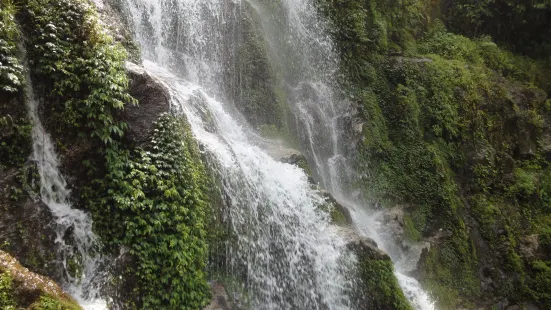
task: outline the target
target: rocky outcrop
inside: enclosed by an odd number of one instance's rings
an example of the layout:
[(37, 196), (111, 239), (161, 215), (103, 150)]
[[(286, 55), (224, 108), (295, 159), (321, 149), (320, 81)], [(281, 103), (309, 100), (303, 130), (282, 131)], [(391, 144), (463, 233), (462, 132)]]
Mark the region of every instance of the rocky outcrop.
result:
[(352, 228), (342, 228), (340, 232), (348, 242), (347, 247), (356, 255), (357, 259), (356, 268), (358, 276), (358, 282), (353, 289), (351, 301), (354, 309), (399, 310), (408, 310), (412, 309), (398, 283), (398, 281), (394, 274), (394, 266), (389, 256), (384, 252), (380, 250), (374, 240), (359, 236)]
[[(166, 90), (159, 82), (155, 80), (141, 67), (132, 63), (127, 63), (127, 69), (130, 82), (129, 85), (129, 93), (138, 100), (138, 105), (131, 105), (127, 104), (123, 110), (119, 111), (116, 116), (118, 120), (127, 123), (128, 127), (123, 138), (124, 143), (134, 146), (143, 146), (149, 141), (154, 129), (155, 121), (164, 113), (169, 112), (169, 96)], [(68, 184), (72, 187), (73, 193), (73, 200), (78, 202), (80, 195), (79, 189), (86, 185), (90, 178), (87, 174), (89, 169), (83, 169), (83, 162), (89, 162), (93, 164), (98, 160), (97, 152), (100, 148), (99, 141), (83, 137), (60, 135), (51, 130), (59, 144), (64, 147), (58, 149), (61, 159), (61, 165), (63, 174), (68, 180)], [(97, 162), (95, 166), (101, 166)]]
[(0, 297), (1, 295), (0, 306), (5, 307), (2, 309), (46, 309), (75, 310), (82, 309), (73, 298), (66, 293), (53, 281), (45, 277), (32, 272), (20, 265), (17, 260), (5, 252), (0, 251)]
[(131, 63), (127, 63), (128, 74), (130, 79), (129, 92), (132, 96), (138, 100), (139, 104), (135, 106), (127, 105), (120, 115), (120, 119), (130, 126), (125, 134), (127, 142), (134, 144), (141, 145), (149, 141), (154, 128), (155, 121), (164, 113), (169, 112), (169, 98), (168, 91), (157, 81), (150, 76), (143, 68)]
[(62, 273), (63, 267), (60, 262), (56, 260), (56, 252), (57, 246), (55, 242), (56, 237), (55, 226), (51, 213), (47, 206), (37, 199), (32, 197), (26, 193), (21, 193), (21, 197), (16, 200), (11, 200), (8, 198), (11, 187), (4, 182), (14, 175), (7, 174), (3, 174), (3, 178), (0, 182), (0, 244), (2, 244), (2, 249), (6, 250), (19, 259), (22, 264), (30, 268), (35, 272), (45, 275), (53, 279), (58, 280), (62, 279)]

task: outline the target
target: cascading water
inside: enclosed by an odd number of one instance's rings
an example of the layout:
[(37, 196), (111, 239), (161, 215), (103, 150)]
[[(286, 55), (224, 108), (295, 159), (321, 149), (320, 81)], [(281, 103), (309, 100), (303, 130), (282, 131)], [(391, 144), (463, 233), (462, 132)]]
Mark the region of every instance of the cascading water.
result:
[[(248, 126), (240, 124), (231, 113), (231, 107), (217, 99), (223, 92), (219, 84), (223, 77), (228, 41), (224, 36), (233, 29), (234, 14), (239, 4), (223, 1), (185, 0), (166, 2), (128, 0), (128, 7), (134, 22), (136, 35), (143, 48), (145, 57), (151, 60), (144, 63), (148, 72), (159, 79), (170, 92), (172, 107), (176, 113), (184, 113), (190, 123), (193, 133), (217, 168), (228, 206), (229, 226), (234, 239), (228, 243), (226, 269), (241, 282), (247, 304), (253, 309), (350, 309), (350, 302), (347, 293), (353, 285), (349, 276), (355, 257), (346, 249), (346, 242), (329, 223), (328, 213), (322, 211), (325, 200), (309, 183), (306, 174), (297, 167), (276, 161), (253, 143), (260, 138)], [(169, 66), (182, 74), (182, 80), (162, 67)], [(149, 31), (158, 34), (156, 40), (150, 40)]]
[(285, 72), (284, 77), (288, 86), (287, 90), (297, 123), (298, 134), (315, 169), (315, 173), (323, 186), (328, 189), (339, 202), (350, 209), (356, 227), (361, 234), (374, 239), (381, 248), (390, 255), (395, 263), (397, 277), (401, 287), (413, 306), (421, 310), (434, 309), (434, 305), (417, 280), (404, 274), (414, 269), (419, 256), (412, 255), (398, 250), (387, 238), (376, 215), (366, 211), (361, 199), (355, 199), (356, 194), (348, 190), (350, 184), (357, 182), (358, 175), (351, 160), (353, 152), (345, 147), (354, 144), (347, 138), (346, 127), (347, 118), (351, 116), (351, 104), (337, 95), (339, 62), (330, 39), (312, 1), (288, 0), (280, 0), (280, 7), (284, 14), (274, 17), (271, 11), (272, 1), (260, 0), (249, 0), (261, 18), (264, 36), (269, 44), (274, 65), (281, 71)]
[[(260, 32), (269, 46), (271, 65), (280, 73), (296, 122), (297, 133), (317, 178), (336, 198), (353, 211), (358, 231), (374, 239), (386, 250), (391, 248), (378, 232), (373, 217), (363, 210), (362, 204), (352, 199), (353, 195), (346, 190), (356, 177), (349, 150), (342, 146), (350, 145), (343, 130), (351, 109), (349, 103), (336, 95), (339, 62), (330, 39), (313, 3), (308, 0), (178, 0), (172, 1), (126, 0), (126, 8), (132, 20), (136, 37), (142, 48), (148, 70), (162, 81), (171, 92), (173, 107), (187, 116), (196, 137), (216, 162), (222, 180), (224, 195), (229, 198), (229, 217), (237, 242), (228, 249), (229, 265), (233, 272), (246, 274), (245, 288), (250, 291), (253, 308), (282, 309), (351, 308), (345, 293), (351, 284), (345, 279), (346, 267), (353, 258), (346, 254), (345, 244), (329, 226), (326, 216), (316, 210), (323, 201), (315, 191), (311, 190), (304, 174), (291, 166), (275, 162), (253, 143), (257, 138), (253, 130), (235, 121), (237, 116), (226, 97), (224, 81), (236, 56), (235, 39), (239, 37), (239, 20), (243, 4), (250, 5), (260, 17), (262, 28)], [(431, 302), (416, 280), (397, 271), (397, 277), (406, 294), (417, 309), (433, 309)], [(171, 67), (172, 74), (162, 67)], [(401, 263), (396, 270), (402, 271)], [(176, 75), (185, 77), (181, 81)]]
[[(65, 280), (64, 287), (79, 303), (86, 310), (98, 310), (107, 309), (106, 302), (99, 297), (99, 285), (101, 281), (101, 275), (99, 271), (102, 261), (98, 248), (99, 242), (92, 230), (92, 221), (89, 215), (81, 210), (71, 208), (69, 197), (70, 192), (67, 188), (67, 184), (59, 169), (59, 161), (52, 140), (42, 125), (39, 115), (39, 103), (34, 94), (30, 77), (27, 80), (26, 100), (29, 116), (32, 126), (32, 160), (36, 163), (40, 178), (40, 198), (44, 204), (48, 206), (55, 219), (57, 237), (55, 241), (58, 246), (58, 259), (63, 262), (65, 270), (64, 274)], [(71, 260), (75, 266), (69, 266)]]
[(297, 167), (275, 161), (259, 148), (249, 142), (251, 134), (245, 126), (240, 126), (224, 108), (223, 104), (208, 96), (200, 86), (182, 80), (152, 62), (146, 62), (147, 70), (162, 81), (170, 91), (173, 108), (185, 114), (197, 139), (217, 162), (224, 187), (223, 192), (229, 199), (229, 216), (232, 230), (238, 241), (230, 246), (227, 254), (231, 258), (230, 267), (236, 273), (242, 267), (247, 280), (245, 286), (251, 295), (252, 309), (318, 309), (324, 306), (334, 309), (347, 309), (349, 302), (344, 292), (352, 285), (345, 277), (348, 267), (353, 261), (353, 257), (346, 254), (345, 243), (329, 225), (328, 215), (319, 209), (325, 202), (319, 194), (311, 188), (303, 171)]

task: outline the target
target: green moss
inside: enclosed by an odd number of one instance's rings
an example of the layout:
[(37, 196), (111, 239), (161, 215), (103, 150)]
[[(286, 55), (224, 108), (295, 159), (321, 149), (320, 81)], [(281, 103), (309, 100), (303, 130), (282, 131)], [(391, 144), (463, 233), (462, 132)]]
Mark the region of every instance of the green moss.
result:
[(405, 216), (404, 221), (404, 229), (406, 236), (407, 239), (413, 241), (420, 241), (422, 236), (421, 237), (421, 233), (417, 228), (415, 224), (421, 222), (419, 221), (414, 222), (414, 220), (409, 216)]
[(16, 303), (13, 294), (14, 294), (12, 280), (8, 273), (0, 273), (0, 308), (7, 310), (16, 310)]
[(337, 208), (333, 206), (330, 210), (330, 213), (331, 223), (342, 226), (349, 224), (344, 214)]
[(533, 261), (531, 267), (534, 271), (534, 275), (529, 281), (530, 291), (534, 299), (540, 301), (542, 304), (547, 305), (551, 304), (551, 263), (548, 261)]
[(362, 245), (354, 245), (352, 248), (357, 255), (358, 261), (357, 265), (358, 271), (358, 285), (355, 289), (359, 291), (358, 296), (353, 297), (353, 302), (360, 308), (382, 310), (390, 309), (409, 310), (412, 308), (399, 286), (398, 282), (394, 274), (394, 267), (392, 262), (388, 256), (377, 253), (372, 249)]

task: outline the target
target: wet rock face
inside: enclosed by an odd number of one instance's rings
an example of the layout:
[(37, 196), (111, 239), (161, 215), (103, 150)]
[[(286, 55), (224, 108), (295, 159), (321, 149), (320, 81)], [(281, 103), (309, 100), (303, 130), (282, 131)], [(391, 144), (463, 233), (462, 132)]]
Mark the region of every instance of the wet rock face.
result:
[(211, 302), (208, 306), (203, 309), (205, 310), (231, 310), (232, 308), (230, 303), (229, 298), (224, 287), (221, 283), (217, 282), (213, 282), (211, 285), (212, 295), (213, 297)]
[(129, 125), (125, 138), (127, 142), (140, 145), (149, 141), (154, 128), (154, 124), (161, 114), (169, 112), (169, 97), (168, 92), (160, 83), (156, 81), (140, 67), (128, 62), (127, 67), (130, 80), (129, 91), (132, 96), (138, 100), (139, 104), (135, 106), (127, 105), (120, 115), (120, 119)]
[(347, 246), (355, 252), (356, 252), (359, 257), (359, 259), (364, 260), (378, 260), (391, 261), (390, 257), (384, 252), (378, 248), (378, 246), (374, 240), (370, 238), (357, 236), (354, 240), (350, 241)]
[(35, 271), (57, 280), (62, 278), (60, 263), (56, 261), (55, 227), (50, 224), (54, 221), (48, 207), (39, 201), (36, 196), (38, 185), (38, 176), (34, 162), (28, 160), (31, 150), (30, 135), (23, 134), (22, 127), (29, 125), (24, 121), (26, 114), (21, 98), (17, 99), (5, 100), (2, 92), (0, 102), (0, 122), (2, 116), (6, 116), (6, 122), (0, 125), (0, 141), (7, 144), (8, 148), (0, 149), (0, 249), (7, 251), (20, 260), (22, 264)]
[[(0, 198), (0, 236), (0, 244), (4, 244), (3, 248), (19, 259), (22, 264), (36, 272), (47, 276), (55, 280), (61, 280), (63, 267), (60, 262), (56, 260), (56, 251), (57, 247), (55, 241), (56, 237), (55, 226), (52, 215), (47, 206), (40, 201), (32, 199), (29, 195), (17, 201), (10, 201)], [(5, 188), (0, 190), (0, 197), (5, 197)]]
[(109, 268), (110, 280), (106, 281), (106, 285), (103, 289), (103, 294), (110, 297), (109, 306), (112, 309), (139, 309), (141, 308), (139, 292), (135, 289), (137, 281), (138, 281), (136, 273), (126, 267), (136, 265), (135, 258), (130, 253), (127, 247), (122, 247), (117, 257), (111, 261)]

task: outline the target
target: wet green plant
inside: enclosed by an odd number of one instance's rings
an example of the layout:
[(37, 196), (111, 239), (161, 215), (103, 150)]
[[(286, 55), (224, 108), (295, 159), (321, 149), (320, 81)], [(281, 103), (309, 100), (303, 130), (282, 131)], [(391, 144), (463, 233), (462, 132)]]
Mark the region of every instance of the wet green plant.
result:
[(139, 286), (142, 307), (146, 309), (171, 309), (175, 307), (185, 309), (195, 309), (203, 307), (210, 298), (210, 289), (206, 280), (206, 264), (208, 255), (207, 240), (207, 226), (209, 210), (206, 182), (206, 176), (195, 141), (185, 119), (165, 115), (159, 119), (149, 148), (132, 152), (117, 150), (109, 150), (107, 154), (107, 174), (99, 192), (103, 194), (94, 210), (103, 219), (109, 219), (102, 228), (103, 233), (112, 236), (111, 242), (130, 247), (130, 253), (138, 259), (135, 270), (141, 282)]
[(127, 93), (128, 81), (124, 64), (126, 53), (123, 47), (114, 43), (113, 39), (102, 30), (91, 4), (86, 1), (75, 1), (71, 0), (55, 1), (22, 0), (17, 3), (26, 7), (19, 15), (23, 30), (27, 38), (27, 51), (33, 80), (41, 82), (35, 84), (49, 104), (47, 124), (55, 124), (57, 131), (72, 131), (76, 128), (77, 132), (99, 138), (104, 144), (111, 144), (116, 138), (121, 137), (126, 127), (125, 123), (116, 120), (114, 115), (117, 110), (121, 110), (125, 105), (136, 101)]

